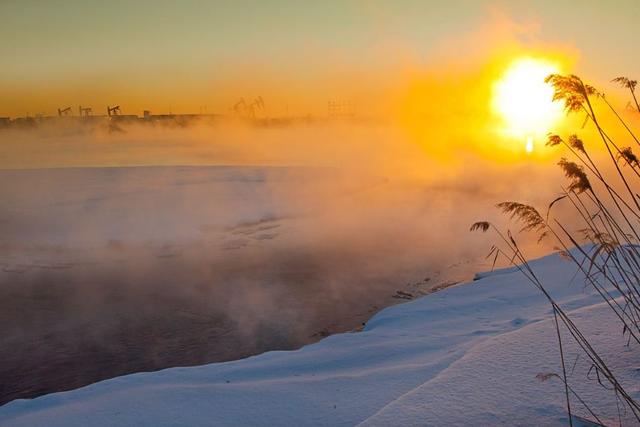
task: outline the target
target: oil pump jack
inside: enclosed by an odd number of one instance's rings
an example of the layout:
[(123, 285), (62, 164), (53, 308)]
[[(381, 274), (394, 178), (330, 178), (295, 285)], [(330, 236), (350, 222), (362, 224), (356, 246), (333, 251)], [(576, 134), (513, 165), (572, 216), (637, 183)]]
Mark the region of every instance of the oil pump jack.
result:
[(121, 113), (120, 106), (118, 106), (120, 105), (112, 107), (108, 106), (107, 107), (108, 116), (110, 117), (119, 115)]
[(255, 110), (253, 111), (257, 110), (261, 112), (264, 112), (265, 110), (265, 104), (263, 98), (260, 96), (256, 97), (251, 105), (251, 107)]
[(231, 107), (231, 110), (235, 112), (237, 114), (241, 114), (245, 112), (247, 107), (247, 105), (244, 98), (241, 98), (238, 102)]
[(71, 113), (71, 107), (68, 107), (64, 108), (58, 108), (58, 117), (67, 116)]
[(90, 107), (85, 107), (79, 106), (79, 113), (80, 117), (86, 117), (90, 116), (92, 112), (92, 108)]
[(252, 119), (256, 119), (256, 113), (259, 112), (263, 113), (265, 110), (265, 106), (263, 98), (260, 95), (249, 104), (242, 98), (231, 108), (236, 114), (244, 116)]

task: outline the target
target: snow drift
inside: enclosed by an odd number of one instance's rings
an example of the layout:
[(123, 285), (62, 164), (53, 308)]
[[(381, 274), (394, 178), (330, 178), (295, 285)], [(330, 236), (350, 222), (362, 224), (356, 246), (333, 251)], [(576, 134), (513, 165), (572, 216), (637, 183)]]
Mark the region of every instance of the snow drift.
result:
[[(4, 426), (209, 425), (237, 426), (312, 425), (342, 426), (435, 425), (557, 425), (566, 423), (563, 385), (559, 380), (538, 381), (536, 374), (561, 371), (550, 305), (517, 271), (502, 270), (497, 274), (485, 274), (477, 281), (447, 289), (411, 302), (385, 309), (371, 319), (362, 332), (335, 335), (296, 351), (271, 352), (238, 361), (124, 376), (72, 391), (12, 402), (0, 408), (0, 424)], [(532, 262), (533, 267), (558, 301), (571, 315), (578, 325), (588, 330), (593, 345), (616, 371), (624, 386), (636, 397), (640, 394), (636, 368), (640, 360), (637, 349), (625, 347), (620, 328), (600, 300), (575, 273), (574, 266), (554, 254)], [(569, 379), (573, 387), (604, 419), (617, 422), (614, 396), (586, 377), (589, 365), (569, 342), (567, 359), (573, 364)], [(581, 416), (588, 416), (585, 409), (574, 401), (574, 411)]]

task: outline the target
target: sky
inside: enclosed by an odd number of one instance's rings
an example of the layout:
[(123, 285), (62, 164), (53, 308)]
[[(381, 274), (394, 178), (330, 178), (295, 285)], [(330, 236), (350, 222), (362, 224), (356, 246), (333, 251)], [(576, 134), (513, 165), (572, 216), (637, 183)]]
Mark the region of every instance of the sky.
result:
[(0, 57), (4, 58), (0, 73), (0, 116), (20, 116), (39, 113), (55, 115), (56, 107), (86, 105), (99, 112), (108, 105), (120, 104), (126, 114), (141, 114), (144, 108), (157, 113), (224, 113), (240, 98), (264, 97), (271, 114), (322, 114), (329, 100), (354, 100), (360, 111), (384, 114), (390, 94), (404, 83), (412, 73), (469, 66), (467, 62), (492, 54), (505, 40), (521, 49), (565, 51), (578, 71), (599, 82), (621, 75), (640, 75), (640, 59), (635, 53), (636, 26), (640, 19), (640, 3), (634, 0), (573, 2), (560, 0), (520, 1), (343, 1), (303, 2), (291, 0), (253, 1), (119, 1), (68, 0), (64, 1), (0, 0)]

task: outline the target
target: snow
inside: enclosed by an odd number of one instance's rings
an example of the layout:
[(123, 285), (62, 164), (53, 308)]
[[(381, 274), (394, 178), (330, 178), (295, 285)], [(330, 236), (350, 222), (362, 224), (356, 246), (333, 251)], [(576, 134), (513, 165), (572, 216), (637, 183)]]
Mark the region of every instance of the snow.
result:
[[(237, 361), (124, 376), (68, 392), (47, 395), (31, 400), (17, 400), (0, 408), (1, 426), (168, 426), (172, 425), (263, 426), (286, 425), (304, 426), (475, 425), (566, 425), (564, 385), (555, 377), (543, 382), (535, 378), (540, 373), (561, 372), (556, 339), (549, 303), (516, 270), (510, 269), (479, 275), (479, 280), (444, 290), (404, 304), (384, 309), (369, 321), (363, 331), (336, 335), (295, 351), (275, 351)], [(619, 327), (595, 292), (584, 286), (573, 265), (554, 254), (532, 262), (534, 270), (579, 326), (584, 327), (595, 348), (611, 363), (625, 387), (637, 397), (640, 393), (637, 369), (640, 364), (637, 348), (626, 346)], [(586, 378), (589, 365), (565, 334), (567, 357), (571, 364), (569, 382), (603, 419), (617, 423), (614, 395)], [(574, 398), (573, 411), (584, 418), (588, 413)], [(632, 414), (622, 414), (629, 424)]]

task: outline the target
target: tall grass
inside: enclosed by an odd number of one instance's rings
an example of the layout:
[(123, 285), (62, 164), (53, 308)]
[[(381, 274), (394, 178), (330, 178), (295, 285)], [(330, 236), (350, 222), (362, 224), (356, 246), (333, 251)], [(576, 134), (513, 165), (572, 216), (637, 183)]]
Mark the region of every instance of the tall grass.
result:
[[(563, 103), (567, 114), (579, 113), (585, 115), (585, 125), (594, 126), (596, 138), (592, 143), (600, 144), (604, 149), (604, 159), (592, 153), (591, 145), (586, 143), (575, 133), (564, 137), (554, 134), (548, 134), (547, 147), (564, 146), (571, 156), (561, 158), (558, 163), (567, 180), (559, 197), (550, 202), (543, 214), (533, 206), (517, 202), (504, 202), (497, 205), (502, 212), (523, 224), (522, 230), (535, 233), (539, 240), (552, 239), (562, 256), (572, 262), (588, 284), (599, 294), (619, 323), (620, 334), (627, 344), (640, 344), (640, 198), (638, 187), (640, 176), (640, 163), (631, 146), (624, 146), (613, 140), (593, 105), (598, 102), (603, 104), (634, 143), (640, 146), (640, 142), (631, 127), (603, 94), (577, 76), (553, 74), (547, 77), (546, 82), (554, 87), (554, 101)], [(563, 381), (569, 422), (573, 426), (572, 405), (579, 404), (586, 408), (595, 422), (604, 424), (590, 404), (582, 399), (569, 382), (561, 330), (567, 330), (591, 364), (589, 375), (597, 380), (604, 389), (615, 394), (616, 402), (622, 402), (640, 424), (640, 404), (626, 389), (587, 338), (588, 332), (580, 329), (565, 309), (558, 304), (531, 266), (512, 233), (508, 231), (504, 232), (485, 220), (472, 225), (471, 230), (495, 231), (500, 243), (492, 247), (490, 254), (496, 263), (499, 257), (503, 257), (520, 271), (546, 298), (553, 309), (555, 327), (560, 354), (562, 373), (555, 375)], [(566, 204), (570, 214), (582, 225), (576, 230), (554, 213), (560, 203)], [(612, 81), (629, 90), (636, 110), (640, 112), (635, 92), (637, 81), (624, 77), (618, 77)]]

